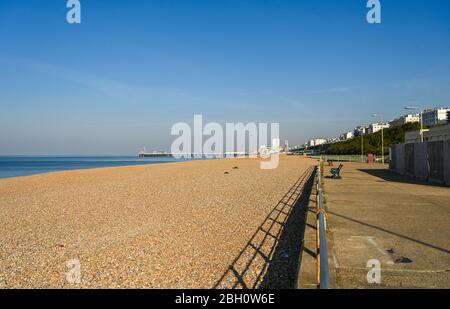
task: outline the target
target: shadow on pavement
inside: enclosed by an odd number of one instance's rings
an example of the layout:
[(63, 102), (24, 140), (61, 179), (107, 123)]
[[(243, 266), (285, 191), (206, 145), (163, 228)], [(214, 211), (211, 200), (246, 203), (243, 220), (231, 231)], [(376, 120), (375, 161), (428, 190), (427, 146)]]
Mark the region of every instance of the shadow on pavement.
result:
[(426, 246), (445, 253), (450, 254), (450, 250), (443, 248), (415, 239), (411, 237), (394, 232), (372, 224), (367, 223), (342, 215), (336, 213), (328, 210), (328, 214), (331, 215), (339, 217), (350, 221), (356, 223), (375, 229), (404, 239), (417, 243), (421, 245)]
[(359, 171), (363, 172), (381, 179), (388, 182), (393, 182), (413, 184), (431, 186), (441, 187), (445, 187), (447, 186), (441, 184), (431, 183), (414, 178), (397, 174), (387, 169), (359, 169)]

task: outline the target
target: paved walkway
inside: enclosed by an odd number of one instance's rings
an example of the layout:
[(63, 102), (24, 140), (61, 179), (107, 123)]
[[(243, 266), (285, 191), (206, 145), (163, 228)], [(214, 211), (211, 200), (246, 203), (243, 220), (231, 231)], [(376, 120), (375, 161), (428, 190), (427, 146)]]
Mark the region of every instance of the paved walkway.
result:
[[(336, 285), (341, 288), (365, 288), (369, 287), (394, 288), (450, 288), (450, 189), (445, 187), (426, 185), (395, 174), (379, 165), (344, 163), (341, 180), (326, 179), (325, 184), (330, 232), (329, 237), (333, 243), (333, 249), (330, 257), (336, 269)], [(371, 258), (381, 261), (381, 285), (367, 284), (367, 263)], [(325, 170), (325, 175), (330, 175), (328, 166)]]

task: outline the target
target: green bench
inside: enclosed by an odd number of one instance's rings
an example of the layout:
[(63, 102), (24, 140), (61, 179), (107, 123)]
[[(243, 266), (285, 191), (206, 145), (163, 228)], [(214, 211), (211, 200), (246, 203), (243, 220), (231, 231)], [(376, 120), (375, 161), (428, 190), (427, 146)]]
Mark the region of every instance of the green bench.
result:
[(338, 168), (332, 168), (331, 171), (332, 176), (330, 177), (333, 179), (342, 179), (342, 177), (340, 175), (341, 169), (343, 168), (343, 164), (340, 164)]

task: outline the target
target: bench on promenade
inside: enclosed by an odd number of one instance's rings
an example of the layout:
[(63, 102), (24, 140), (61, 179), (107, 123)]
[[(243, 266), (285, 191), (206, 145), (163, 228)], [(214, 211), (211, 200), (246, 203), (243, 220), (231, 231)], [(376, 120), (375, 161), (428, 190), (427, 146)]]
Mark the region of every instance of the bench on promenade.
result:
[(332, 174), (331, 178), (334, 179), (342, 179), (342, 177), (340, 175), (341, 169), (343, 168), (343, 164), (340, 164), (338, 168), (335, 168), (331, 169), (331, 174)]

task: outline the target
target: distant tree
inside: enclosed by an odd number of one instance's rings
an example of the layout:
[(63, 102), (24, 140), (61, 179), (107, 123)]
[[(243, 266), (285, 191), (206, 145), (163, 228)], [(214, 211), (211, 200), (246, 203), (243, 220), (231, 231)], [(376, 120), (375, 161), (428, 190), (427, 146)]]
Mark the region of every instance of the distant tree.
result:
[[(322, 154), (335, 155), (356, 155), (361, 154), (361, 137), (357, 137), (352, 139), (345, 141), (332, 144), (322, 145), (310, 148)], [(384, 129), (384, 135), (385, 155), (388, 151), (388, 146), (394, 144), (405, 143), (405, 132), (420, 130), (420, 123), (409, 123), (402, 126), (398, 126), (394, 128)], [(377, 155), (381, 155), (381, 131), (372, 134), (364, 135), (364, 154), (371, 153)]]

